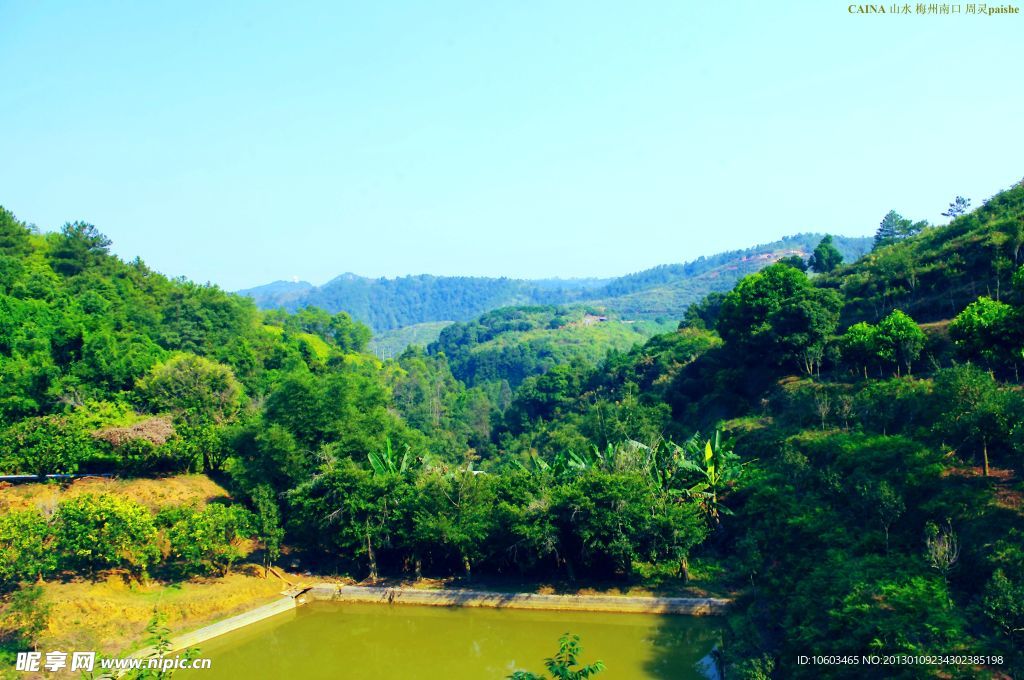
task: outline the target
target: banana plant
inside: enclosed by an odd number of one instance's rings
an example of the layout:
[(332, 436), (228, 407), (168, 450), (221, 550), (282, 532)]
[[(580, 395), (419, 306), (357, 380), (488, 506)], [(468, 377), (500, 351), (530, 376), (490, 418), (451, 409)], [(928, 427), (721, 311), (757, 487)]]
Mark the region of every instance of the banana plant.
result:
[(403, 474), (408, 471), (410, 449), (406, 443), (401, 459), (393, 450), (390, 438), (386, 438), (384, 452), (380, 453), (376, 452), (372, 452), (368, 454), (368, 460), (375, 475), (396, 474)]
[(743, 465), (738, 463), (738, 457), (730, 450), (722, 446), (721, 433), (716, 431), (714, 437), (703, 441), (695, 435), (682, 447), (672, 444), (677, 454), (675, 462), (679, 469), (698, 475), (699, 482), (684, 489), (686, 495), (698, 499), (714, 526), (719, 526), (721, 515), (732, 515), (731, 511), (720, 504), (720, 495), (728, 483), (737, 479), (743, 473)]

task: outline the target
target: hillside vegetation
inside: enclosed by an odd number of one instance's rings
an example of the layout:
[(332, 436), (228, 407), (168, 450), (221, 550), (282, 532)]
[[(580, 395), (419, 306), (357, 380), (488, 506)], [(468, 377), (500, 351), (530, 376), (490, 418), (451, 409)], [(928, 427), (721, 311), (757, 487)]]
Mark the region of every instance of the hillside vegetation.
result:
[[(48, 503), (19, 503), (0, 515), (0, 590), (8, 620), (2, 651), (37, 643), (48, 617), (35, 585), (74, 586), (121, 573), (128, 582), (193, 583), (196, 578), (228, 574), (243, 560), (296, 563), (309, 571), (368, 579), (427, 576), (642, 585), (653, 592), (678, 592), (697, 574), (702, 588), (737, 594), (720, 651), (728, 678), (821, 677), (821, 667), (795, 663), (799, 655), (968, 655), (967, 661), (885, 667), (830, 666), (830, 677), (1012, 677), (1024, 674), (1024, 389), (1024, 263), (1013, 243), (1024, 213), (1024, 186), (1016, 185), (945, 227), (893, 229), (869, 256), (839, 268), (827, 241), (814, 247), (817, 275), (807, 275), (804, 258), (768, 259), (726, 290), (712, 292), (659, 329), (590, 303), (504, 308), (446, 327), (428, 350), (413, 347), (383, 362), (365, 351), (371, 332), (346, 314), (311, 309), (260, 311), (250, 299), (156, 275), (140, 261), (121, 262), (95, 227), (76, 223), (42, 236), (0, 211), (0, 473), (110, 472), (134, 480), (83, 494), (57, 492)], [(161, 508), (131, 496), (142, 480), (204, 472), (219, 482), (229, 497)]]
[[(319, 287), (303, 282), (294, 283), (281, 281), (239, 292), (254, 299), (261, 309), (283, 308), (294, 312), (306, 306), (315, 306), (333, 313), (343, 311), (372, 328), (378, 333), (416, 324), (446, 320), (465, 321), (497, 308), (521, 305), (559, 305), (587, 302), (618, 312), (626, 319), (667, 319), (680, 317), (687, 306), (711, 292), (728, 290), (741, 277), (786, 256), (809, 257), (822, 234), (798, 234), (775, 242), (697, 259), (687, 263), (665, 265), (613, 279), (568, 279), (520, 280), (507, 278), (414, 276), (372, 279), (347, 273)], [(834, 242), (847, 262), (855, 260), (870, 249), (870, 238), (837, 237)]]
[(471, 322), (453, 324), (441, 331), (437, 341), (427, 348), (430, 354), (444, 354), (454, 376), (471, 387), (503, 380), (514, 388), (529, 376), (542, 374), (556, 366), (571, 363), (593, 364), (603, 358), (607, 351), (625, 351), (644, 341), (660, 330), (658, 324), (643, 322), (624, 322), (599, 308), (536, 306), (500, 309), (488, 313)]
[(840, 288), (848, 302), (843, 311), (844, 322), (865, 321), (876, 322), (897, 307), (923, 322), (948, 319), (982, 295), (998, 300), (1010, 294), (1011, 278), (1024, 259), (1024, 197), (1018, 189), (997, 194), (978, 209), (957, 219), (945, 227), (929, 227), (918, 235), (874, 250), (866, 257), (840, 268), (822, 281), (821, 285)]
[(425, 347), (437, 340), (443, 330), (454, 322), (448, 321), (437, 321), (416, 324), (378, 333), (374, 335), (368, 346), (371, 353), (383, 358), (390, 358), (397, 357), (409, 346)]

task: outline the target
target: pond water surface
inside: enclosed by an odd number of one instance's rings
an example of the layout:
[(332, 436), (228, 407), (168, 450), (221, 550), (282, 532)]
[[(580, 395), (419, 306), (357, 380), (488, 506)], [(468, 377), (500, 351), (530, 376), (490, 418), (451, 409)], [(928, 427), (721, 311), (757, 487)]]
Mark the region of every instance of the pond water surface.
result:
[(504, 678), (516, 670), (544, 672), (543, 660), (557, 652), (559, 636), (568, 631), (581, 636), (584, 663), (602, 660), (608, 669), (595, 677), (605, 680), (709, 678), (707, 657), (719, 639), (718, 618), (699, 617), (394, 605), (314, 602), (201, 644), (201, 656), (212, 659), (212, 669), (177, 673), (178, 678), (211, 680), (245, 678), (342, 678), (479, 680)]

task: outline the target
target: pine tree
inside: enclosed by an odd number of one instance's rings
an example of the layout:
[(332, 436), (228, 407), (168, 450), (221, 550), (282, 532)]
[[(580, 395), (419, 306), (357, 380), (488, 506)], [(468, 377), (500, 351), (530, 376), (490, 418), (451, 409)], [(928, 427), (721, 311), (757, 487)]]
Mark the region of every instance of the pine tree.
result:
[(966, 213), (970, 207), (971, 200), (958, 195), (953, 202), (950, 203), (947, 211), (942, 213), (942, 215), (953, 219)]
[(890, 210), (885, 216), (881, 222), (875, 235), (874, 244), (875, 249), (889, 245), (905, 237), (907, 233), (913, 226), (910, 220), (906, 219), (894, 210)]

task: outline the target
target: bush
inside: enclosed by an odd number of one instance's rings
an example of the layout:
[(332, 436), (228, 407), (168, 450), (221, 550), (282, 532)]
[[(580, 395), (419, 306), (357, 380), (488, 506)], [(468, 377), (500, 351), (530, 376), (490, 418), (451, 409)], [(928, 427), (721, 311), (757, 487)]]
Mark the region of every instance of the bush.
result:
[(51, 474), (70, 474), (78, 471), (79, 463), (98, 454), (93, 438), (63, 417), (55, 416), (45, 416), (26, 419), (7, 429), (0, 437), (0, 471), (8, 473), (34, 474), (40, 476)]
[(157, 531), (150, 513), (143, 506), (119, 496), (86, 494), (60, 502), (55, 516), (56, 532), (56, 549), (64, 569), (84, 570), (91, 574), (103, 568), (124, 568), (139, 576), (144, 576), (149, 566), (156, 562), (160, 555), (157, 545)]
[(40, 513), (34, 510), (22, 510), (0, 515), (0, 589), (6, 584), (12, 584), (18, 581), (34, 579), (52, 572), (55, 568), (56, 555), (53, 550), (53, 535), (50, 524)]
[(177, 561), (182, 571), (187, 574), (210, 574), (227, 575), (234, 563), (242, 557), (241, 542), (255, 534), (256, 519), (251, 512), (240, 506), (227, 506), (219, 504), (210, 504), (203, 509), (181, 508), (162, 513), (158, 521), (167, 527), (171, 558)]

